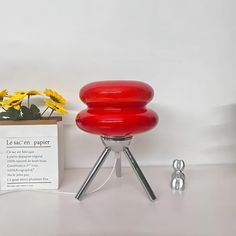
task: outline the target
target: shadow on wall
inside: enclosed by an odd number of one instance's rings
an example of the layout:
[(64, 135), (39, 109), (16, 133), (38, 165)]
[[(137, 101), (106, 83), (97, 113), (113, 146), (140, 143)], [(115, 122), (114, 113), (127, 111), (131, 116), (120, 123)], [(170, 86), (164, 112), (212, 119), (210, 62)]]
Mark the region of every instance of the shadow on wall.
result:
[(208, 146), (203, 150), (203, 154), (208, 156), (214, 161), (221, 163), (236, 163), (236, 104), (231, 104), (229, 105), (219, 106), (212, 111), (213, 122), (206, 128), (205, 133), (205, 139), (209, 140)]
[(195, 163), (199, 161), (197, 159), (198, 155), (198, 147), (200, 146), (196, 144), (202, 142), (199, 138), (201, 134), (204, 121), (203, 116), (206, 114), (200, 113), (196, 113), (188, 111), (180, 110), (173, 107), (161, 105), (151, 104), (150, 108), (156, 111), (159, 116), (159, 123), (157, 127), (153, 130), (149, 132), (136, 136), (134, 141), (132, 147), (131, 147), (141, 164), (146, 165), (171, 165), (174, 159), (184, 159), (188, 163)]

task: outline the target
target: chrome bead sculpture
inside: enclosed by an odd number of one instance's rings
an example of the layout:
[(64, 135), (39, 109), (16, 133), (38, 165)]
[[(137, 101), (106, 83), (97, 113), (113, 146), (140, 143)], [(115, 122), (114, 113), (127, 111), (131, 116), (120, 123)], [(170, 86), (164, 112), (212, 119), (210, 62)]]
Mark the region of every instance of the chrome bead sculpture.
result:
[(178, 159), (174, 160), (172, 165), (174, 170), (173, 175), (172, 173), (171, 183), (171, 187), (174, 191), (175, 190), (183, 191), (185, 187), (185, 176), (183, 172), (185, 165), (184, 161), (182, 160), (176, 160)]

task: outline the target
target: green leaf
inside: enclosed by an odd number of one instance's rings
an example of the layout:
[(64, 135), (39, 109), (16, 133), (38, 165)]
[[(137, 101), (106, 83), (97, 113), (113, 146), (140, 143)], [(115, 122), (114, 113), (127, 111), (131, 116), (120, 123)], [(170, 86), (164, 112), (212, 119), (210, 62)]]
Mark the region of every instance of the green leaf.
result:
[(5, 110), (4, 112), (1, 112), (0, 115), (0, 120), (2, 120), (9, 119), (8, 115), (7, 117)]
[(10, 108), (6, 111), (0, 113), (0, 119), (3, 120), (7, 119), (12, 120), (19, 120), (20, 118), (20, 111), (15, 109), (12, 107)]
[(32, 119), (40, 119), (41, 118), (41, 114), (39, 109), (36, 105), (32, 104), (30, 108), (31, 116), (32, 114)]
[(21, 107), (22, 117), (22, 119), (27, 120), (40, 119), (41, 117), (40, 111), (38, 107), (36, 105), (32, 104), (30, 108), (30, 110), (28, 107), (24, 106)]
[(21, 110), (17, 110), (13, 108), (10, 108), (6, 111), (0, 113), (0, 120), (28, 120), (39, 119), (41, 118), (41, 114), (39, 109), (36, 105), (32, 104), (30, 108), (30, 110), (28, 107), (24, 106), (21, 107)]
[(9, 114), (9, 118), (13, 120), (18, 120), (20, 117), (20, 111), (15, 109), (12, 107), (8, 109), (7, 112)]
[(31, 113), (30, 109), (25, 106), (22, 106), (21, 109), (22, 115), (22, 119), (27, 120), (34, 119), (31, 117), (33, 117)]

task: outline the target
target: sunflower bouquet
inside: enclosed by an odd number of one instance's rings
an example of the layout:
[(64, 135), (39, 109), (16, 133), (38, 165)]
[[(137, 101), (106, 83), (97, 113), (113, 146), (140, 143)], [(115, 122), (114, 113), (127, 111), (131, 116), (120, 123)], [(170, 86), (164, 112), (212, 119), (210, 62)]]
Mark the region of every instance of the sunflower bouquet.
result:
[[(48, 117), (47, 115), (48, 120), (52, 115), (55, 112), (62, 114), (66, 114), (68, 113), (64, 106), (67, 102), (65, 98), (55, 91), (50, 89), (46, 89), (42, 92), (36, 90), (20, 91), (14, 91), (13, 95), (9, 95), (7, 89), (5, 89), (0, 91), (0, 109), (2, 109), (2, 112), (0, 112), (0, 120), (30, 120), (41, 119), (45, 115), (46, 111), (50, 110)], [(41, 96), (44, 95), (44, 103), (46, 107), (42, 113), (36, 104), (31, 104), (31, 96)]]

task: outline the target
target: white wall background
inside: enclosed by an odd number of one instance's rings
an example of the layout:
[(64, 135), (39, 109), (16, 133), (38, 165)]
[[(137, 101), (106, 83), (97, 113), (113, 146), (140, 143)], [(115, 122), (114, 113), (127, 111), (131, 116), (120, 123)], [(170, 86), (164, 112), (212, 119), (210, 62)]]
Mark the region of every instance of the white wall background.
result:
[(65, 135), (66, 167), (72, 167), (91, 166), (103, 148), (97, 137), (84, 133), (76, 128), (74, 124), (74, 115), (85, 106), (78, 100), (78, 91), (86, 83), (97, 80), (124, 79), (145, 81), (153, 86), (156, 93), (153, 102), (150, 106), (157, 111), (160, 117), (160, 122), (157, 128), (147, 133), (136, 136), (131, 148), (137, 159), (143, 165), (170, 164), (173, 158), (182, 158), (189, 164), (236, 162), (236, 0), (39, 0), (1, 0), (0, 5), (0, 89), (7, 88), (12, 91), (16, 89), (42, 89), (50, 87), (62, 93), (69, 101), (70, 116), (65, 117)]

